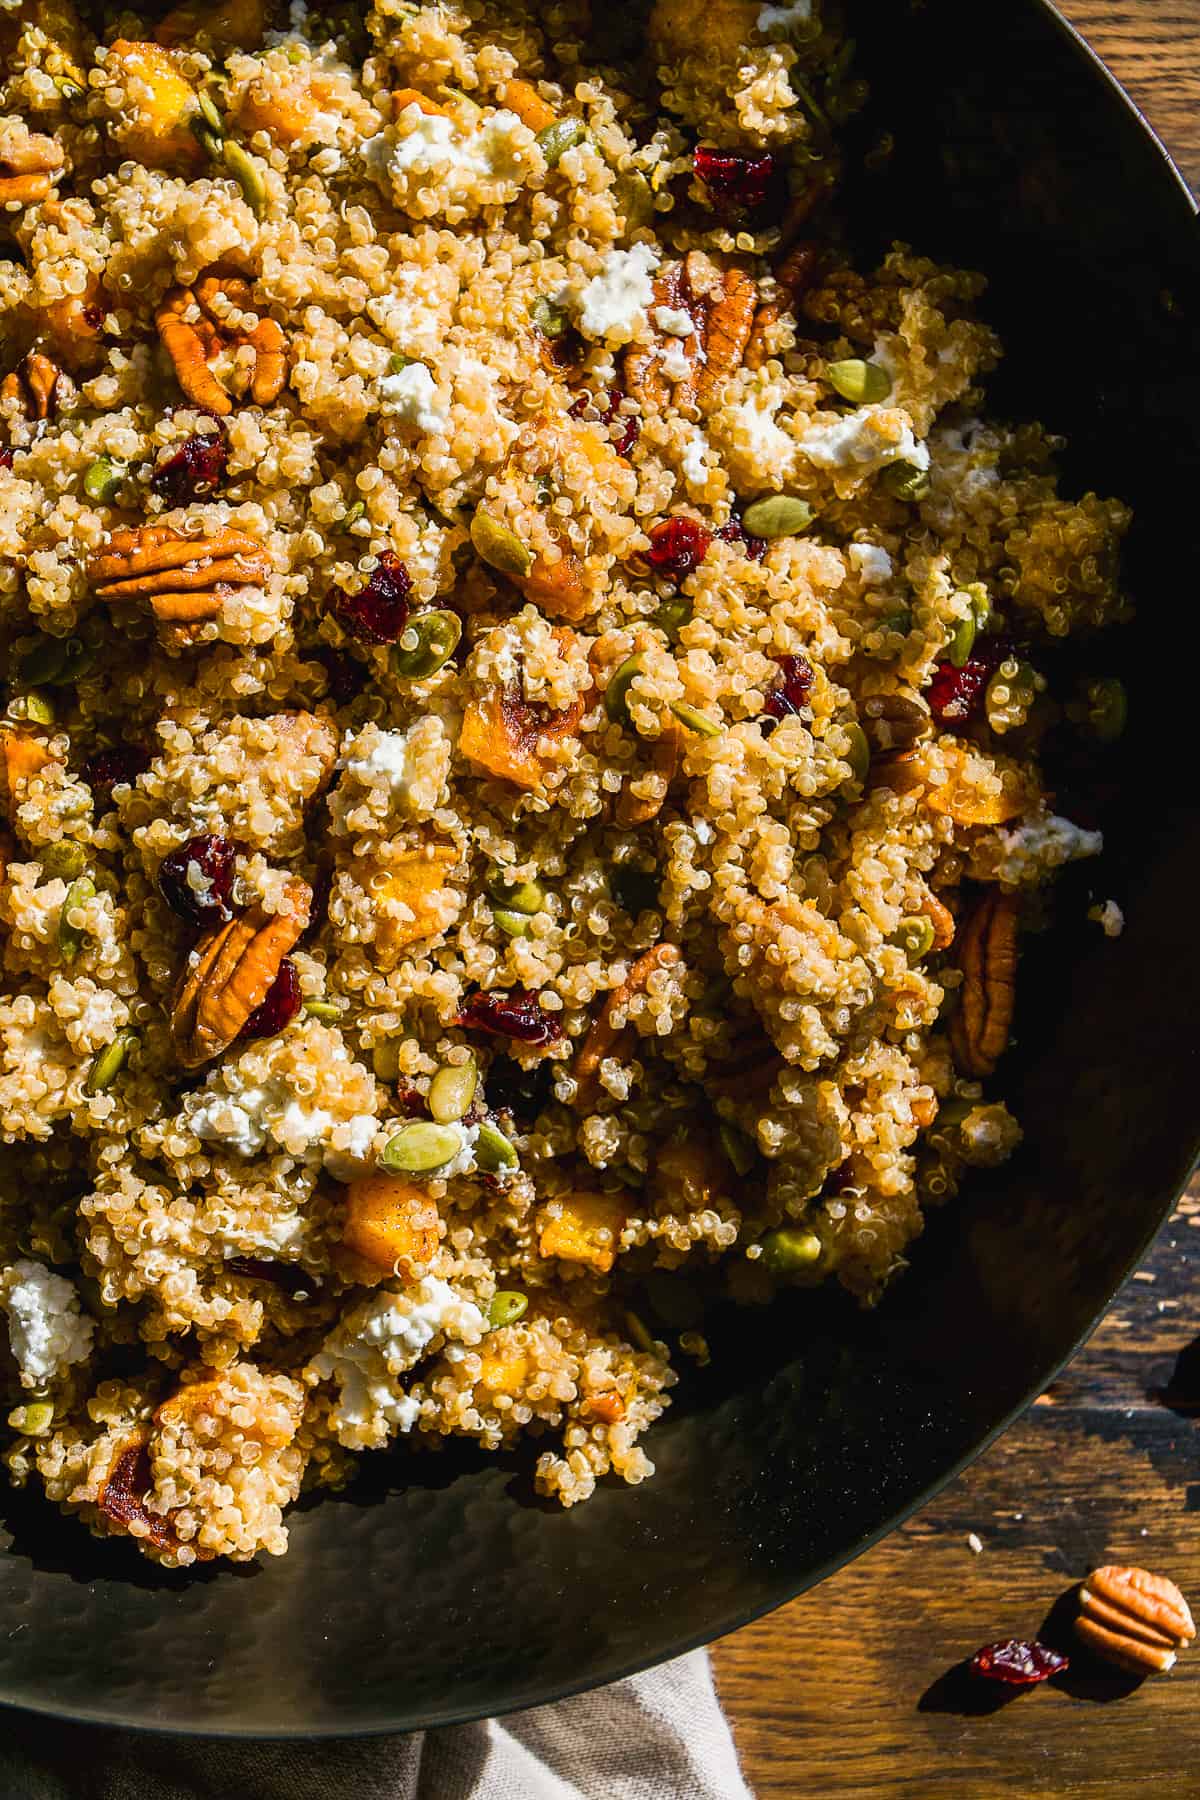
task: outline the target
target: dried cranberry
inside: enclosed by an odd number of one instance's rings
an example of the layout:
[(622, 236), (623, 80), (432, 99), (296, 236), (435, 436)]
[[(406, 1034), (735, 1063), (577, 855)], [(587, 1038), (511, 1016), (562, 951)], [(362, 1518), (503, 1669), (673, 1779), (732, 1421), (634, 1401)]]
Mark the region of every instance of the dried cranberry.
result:
[(228, 921), (234, 915), (231, 900), (236, 855), (234, 846), (216, 834), (203, 834), (194, 837), (165, 857), (159, 867), (158, 884), (162, 897), (176, 914), (192, 925), (201, 928)]
[(938, 663), (926, 695), (934, 718), (941, 724), (958, 725), (968, 721), (978, 710), (988, 683), (996, 669), (1009, 653), (1009, 646), (1000, 639), (986, 639), (960, 668), (947, 660)]
[(1034, 1685), (1066, 1670), (1069, 1666), (1069, 1657), (1039, 1642), (1013, 1639), (997, 1642), (983, 1647), (976, 1652), (969, 1665), (972, 1676), (1017, 1687)]
[(401, 1116), (411, 1119), (428, 1117), (428, 1112), (426, 1098), (419, 1089), (407, 1081), (401, 1080), (396, 1083), (393, 1089), (393, 1096)]
[(507, 1112), (517, 1124), (531, 1125), (550, 1100), (553, 1086), (553, 1067), (544, 1059), (528, 1070), (506, 1055), (496, 1055), (487, 1070), (485, 1086), (488, 1105), (493, 1112)]
[(295, 1018), (301, 1007), (301, 990), (297, 967), (290, 958), (285, 958), (281, 963), (277, 974), (262, 1003), (252, 1012), (239, 1034), (241, 1040), (255, 1039), (277, 1035)]
[(83, 781), (99, 796), (108, 798), (116, 785), (133, 783), (151, 764), (151, 752), (137, 745), (122, 745), (100, 751), (86, 761), (82, 771)]
[(762, 561), (766, 553), (768, 540), (753, 535), (747, 532), (741, 520), (735, 517), (715, 533), (716, 538), (723, 542), (740, 545), (749, 559), (758, 562)]
[(304, 947), (313, 942), (328, 919), (334, 872), (331, 864), (321, 862), (316, 870), (311, 883), (311, 897), (309, 911), (309, 922), (299, 942)]
[(236, 1256), (227, 1259), (226, 1266), (230, 1272), (248, 1279), (265, 1281), (279, 1288), (293, 1298), (303, 1297), (311, 1294), (321, 1286), (317, 1279), (298, 1265), (255, 1258)]
[(813, 670), (807, 658), (801, 654), (781, 656), (775, 659), (782, 671), (782, 681), (765, 695), (763, 713), (775, 723), (786, 717), (801, 712), (807, 704), (814, 679)]
[(14, 454), (12, 448), (7, 446), (0, 446), (0, 469), (9, 469), (13, 466)]
[(506, 991), (478, 992), (471, 996), (454, 1022), (462, 1028), (480, 1030), (536, 1046), (544, 1046), (558, 1041), (562, 1036), (562, 1027), (553, 1017), (542, 1010), (535, 996), (521, 987)]
[(336, 585), (329, 593), (329, 603), (336, 616), (349, 633), (367, 643), (381, 645), (396, 642), (404, 631), (409, 614), (410, 577), (403, 563), (391, 552), (383, 552), (363, 588), (352, 594)]
[(638, 441), (641, 427), (639, 417), (635, 414), (619, 412), (627, 396), (623, 389), (615, 387), (608, 390), (602, 400), (589, 394), (580, 395), (569, 408), (570, 416), (578, 419), (583, 417), (589, 409), (595, 409), (600, 414), (600, 424), (611, 428), (615, 419), (618, 428), (614, 436), (610, 432), (610, 441), (619, 456), (627, 458)]
[(712, 540), (712, 532), (698, 520), (687, 515), (677, 514), (659, 522), (649, 531), (650, 546), (645, 559), (656, 573), (678, 582), (693, 572), (704, 559)]
[(151, 490), (171, 507), (182, 506), (211, 495), (224, 477), (228, 458), (228, 450), (224, 437), (218, 432), (192, 435), (170, 456), (156, 467), (151, 480)]
[(112, 1465), (99, 1501), (100, 1510), (116, 1525), (127, 1528), (134, 1519), (147, 1528), (145, 1535), (157, 1548), (173, 1548), (177, 1541), (168, 1521), (162, 1514), (148, 1512), (145, 1504), (153, 1488), (153, 1477), (148, 1445), (137, 1441), (121, 1452)]
[(329, 646), (320, 646), (311, 653), (313, 659), (321, 664), (327, 675), (329, 697), (337, 707), (346, 706), (362, 692), (369, 678), (369, 672), (364, 664), (348, 652)]
[(720, 150), (702, 145), (696, 148), (693, 159), (694, 172), (717, 210), (755, 210), (767, 202), (776, 183), (777, 165), (775, 157), (769, 153), (744, 153)]

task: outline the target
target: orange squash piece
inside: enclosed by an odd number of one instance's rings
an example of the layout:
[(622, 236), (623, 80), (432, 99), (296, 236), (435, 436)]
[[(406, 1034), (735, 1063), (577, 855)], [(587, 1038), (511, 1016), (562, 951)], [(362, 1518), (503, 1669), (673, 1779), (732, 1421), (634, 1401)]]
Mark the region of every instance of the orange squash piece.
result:
[(560, 1197), (561, 1212), (558, 1217), (547, 1220), (541, 1231), (539, 1246), (542, 1257), (582, 1263), (601, 1273), (607, 1273), (614, 1264), (619, 1236), (627, 1217), (627, 1212), (620, 1196), (590, 1192), (574, 1192)]
[(383, 1274), (395, 1270), (411, 1279), (414, 1264), (428, 1265), (437, 1253), (440, 1235), (438, 1210), (425, 1188), (396, 1175), (377, 1170), (352, 1183), (346, 1190), (346, 1207), (342, 1238), (345, 1248)]
[(947, 778), (943, 784), (928, 787), (924, 802), (930, 811), (951, 817), (955, 823), (965, 826), (982, 826), (1003, 824), (1027, 811), (1036, 797), (1025, 780), (1005, 782), (1000, 792), (993, 794), (982, 793), (966, 779), (967, 751), (946, 746), (942, 752)]
[(114, 140), (124, 155), (151, 168), (191, 171), (204, 163), (206, 154), (192, 130), (191, 121), (198, 113), (197, 94), (181, 72), (180, 53), (155, 43), (118, 39), (108, 49), (104, 71), (124, 89), (124, 103), (110, 127)]
[(378, 901), (402, 905), (411, 916), (406, 918), (389, 909), (380, 912), (375, 942), (386, 954), (394, 954), (414, 943), (439, 934), (445, 929), (445, 914), (433, 899), (444, 888), (447, 875), (458, 859), (458, 852), (450, 845), (432, 844), (404, 853), (367, 882), (368, 890)]

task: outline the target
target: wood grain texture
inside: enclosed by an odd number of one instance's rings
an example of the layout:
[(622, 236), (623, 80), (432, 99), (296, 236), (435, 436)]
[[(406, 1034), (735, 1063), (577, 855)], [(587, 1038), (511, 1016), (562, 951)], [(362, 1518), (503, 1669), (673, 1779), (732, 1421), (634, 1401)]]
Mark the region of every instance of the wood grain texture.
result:
[[(1200, 1795), (1200, 1650), (1172, 1675), (1138, 1684), (1076, 1668), (1063, 1680), (992, 1706), (965, 1684), (960, 1664), (985, 1640), (1038, 1633), (1053, 1605), (1090, 1567), (1105, 1559), (1139, 1563), (1172, 1575), (1196, 1605), (1200, 1592), (1200, 1351), (1192, 1284), (1200, 1236), (1199, 1181), (1139, 1272), (1122, 1290), (1091, 1342), (1027, 1415), (938, 1499), (868, 1554), (800, 1600), (713, 1647), (714, 1665), (751, 1785), (760, 1796), (892, 1796), (915, 1800), (1067, 1800), (1128, 1795), (1148, 1788), (1177, 1797)], [(1128, 88), (1194, 187), (1200, 191), (1200, 0), (1060, 0), (1063, 9)], [(1062, 1606), (1046, 1628), (1051, 1635), (1064, 1625)]]

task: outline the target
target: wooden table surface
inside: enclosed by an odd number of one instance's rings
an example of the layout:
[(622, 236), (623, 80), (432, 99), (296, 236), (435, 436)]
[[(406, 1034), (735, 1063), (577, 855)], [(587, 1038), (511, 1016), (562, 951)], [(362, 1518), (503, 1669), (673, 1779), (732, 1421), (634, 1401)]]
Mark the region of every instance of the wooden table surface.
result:
[[(1108, 1559), (1137, 1563), (1172, 1575), (1195, 1604), (1200, 1600), (1200, 1331), (1192, 1277), (1200, 1240), (1200, 1180), (1084, 1350), (1028, 1414), (935, 1501), (889, 1538), (806, 1596), (713, 1647), (716, 1673), (751, 1785), (761, 1796), (881, 1795), (986, 1800), (1116, 1796), (1151, 1788), (1173, 1797), (1200, 1796), (1200, 1649), (1172, 1674), (1137, 1686), (1118, 1676), (1100, 1686), (1073, 1676), (990, 1708), (955, 1668), (984, 1641), (1036, 1634), (1054, 1601), (1090, 1567)], [(1200, 192), (1200, 0), (1059, 0), (1142, 107), (1193, 185)]]

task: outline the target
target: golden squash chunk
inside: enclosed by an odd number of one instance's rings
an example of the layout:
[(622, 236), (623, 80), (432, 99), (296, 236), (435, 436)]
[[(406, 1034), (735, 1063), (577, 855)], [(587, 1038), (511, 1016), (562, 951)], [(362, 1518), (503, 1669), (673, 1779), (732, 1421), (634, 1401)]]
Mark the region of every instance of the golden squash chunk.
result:
[(184, 0), (166, 14), (155, 29), (156, 43), (166, 47), (191, 47), (202, 37), (215, 48), (253, 50), (262, 44), (266, 21), (266, 7), (263, 0), (219, 0), (215, 6), (200, 0)]
[(705, 1137), (691, 1137), (663, 1145), (656, 1158), (650, 1186), (655, 1201), (673, 1211), (688, 1213), (710, 1208), (716, 1200), (728, 1197), (730, 1171), (728, 1163)]
[(411, 1276), (413, 1264), (428, 1265), (436, 1254), (439, 1242), (439, 1212), (423, 1186), (378, 1170), (355, 1181), (346, 1191), (346, 1206), (342, 1240), (345, 1248), (379, 1271)]
[(376, 943), (381, 951), (391, 956), (418, 941), (440, 935), (448, 927), (447, 903), (437, 898), (444, 888), (450, 870), (458, 860), (458, 852), (450, 845), (432, 844), (406, 852), (369, 879), (368, 890), (378, 907)]
[(206, 155), (190, 126), (198, 111), (197, 95), (182, 73), (180, 53), (155, 43), (119, 39), (110, 46), (104, 66), (111, 96), (114, 87), (121, 88), (123, 97), (109, 128), (114, 141), (124, 155), (149, 167), (185, 171), (200, 167)]
[[(1013, 765), (980, 758), (969, 750), (948, 746), (941, 751), (946, 774), (944, 783), (928, 787), (924, 802), (930, 811), (951, 817), (955, 823), (965, 826), (1001, 825), (1026, 812), (1037, 798), (1028, 781)], [(1000, 789), (990, 791), (980, 786), (978, 777), (990, 766), (1004, 783)]]
[(515, 583), (528, 600), (547, 616), (578, 621), (591, 607), (591, 597), (584, 581), (582, 565), (573, 552), (563, 546), (563, 553), (557, 562), (551, 563), (540, 556), (535, 558), (528, 576), (516, 579)]
[(518, 1348), (493, 1348), (493, 1340), (496, 1334), (492, 1334), (487, 1341), (489, 1348), (482, 1356), (482, 1368), (478, 1387), (486, 1390), (489, 1395), (500, 1394), (515, 1395), (521, 1390), (529, 1371), (528, 1357)]
[(617, 1241), (628, 1214), (620, 1196), (590, 1192), (574, 1192), (561, 1197), (559, 1217), (549, 1219), (542, 1228), (539, 1245), (541, 1256), (586, 1264), (602, 1274), (612, 1269), (616, 1254)]
[(29, 780), (51, 761), (50, 751), (43, 740), (23, 733), (8, 730), (0, 738), (0, 755), (3, 761), (3, 799), (5, 811), (10, 819), (25, 797), (25, 789)]
[(581, 696), (571, 707), (558, 711), (529, 705), (516, 689), (498, 689), (475, 698), (466, 706), (458, 744), (463, 756), (481, 770), (529, 791), (539, 789), (554, 762), (542, 753), (542, 744), (560, 742), (575, 735), (586, 706)]
[(238, 120), (248, 136), (262, 129), (276, 143), (286, 148), (322, 129), (321, 116), (333, 92), (333, 85), (328, 76), (306, 64), (299, 64), (282, 79), (273, 71), (251, 82), (242, 95), (238, 107)]

